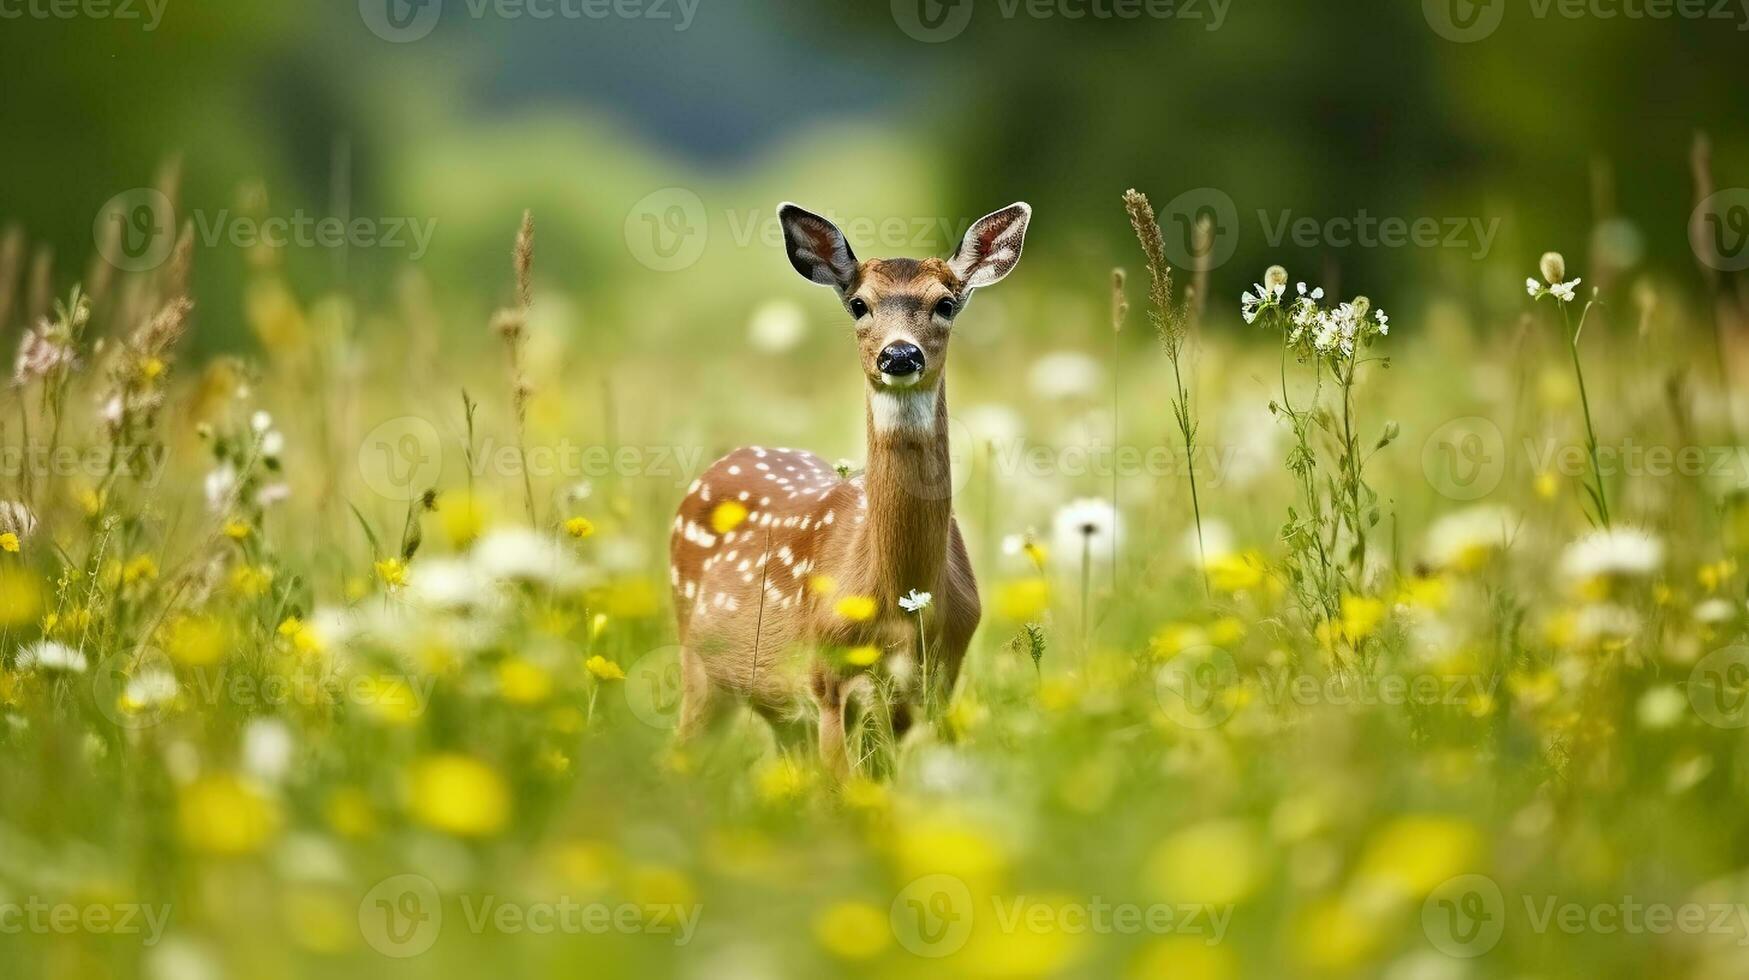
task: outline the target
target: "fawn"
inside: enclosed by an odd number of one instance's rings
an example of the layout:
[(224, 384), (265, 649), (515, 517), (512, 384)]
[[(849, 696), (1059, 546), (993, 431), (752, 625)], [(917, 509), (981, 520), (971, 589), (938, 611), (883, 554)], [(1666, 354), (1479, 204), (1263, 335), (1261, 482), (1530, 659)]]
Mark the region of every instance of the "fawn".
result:
[[(1000, 281), (1018, 264), (1031, 211), (1024, 202), (1011, 205), (974, 222), (951, 258), (857, 260), (842, 232), (828, 220), (787, 202), (778, 208), (789, 261), (809, 281), (834, 288), (854, 322), (866, 398), (867, 467), (863, 474), (847, 479), (817, 455), (785, 448), (742, 447), (719, 460), (691, 485), (678, 510), (671, 538), (671, 574), (681, 646), (682, 701), (679, 736), (688, 740), (714, 724), (737, 699), (744, 699), (784, 737), (806, 713), (810, 696), (818, 707), (818, 746), (823, 766), (841, 777), (850, 771), (845, 744), (845, 703), (865, 676), (843, 656), (846, 650), (874, 648), (898, 691), (892, 721), (895, 733), (909, 726), (911, 706), (936, 691), (950, 692), (981, 613), (975, 579), (952, 508), (944, 369), (952, 327), (974, 290)], [(903, 611), (896, 600), (914, 590), (931, 594), (935, 600), (919, 614)], [(919, 651), (918, 614), (923, 617), (924, 649)]]

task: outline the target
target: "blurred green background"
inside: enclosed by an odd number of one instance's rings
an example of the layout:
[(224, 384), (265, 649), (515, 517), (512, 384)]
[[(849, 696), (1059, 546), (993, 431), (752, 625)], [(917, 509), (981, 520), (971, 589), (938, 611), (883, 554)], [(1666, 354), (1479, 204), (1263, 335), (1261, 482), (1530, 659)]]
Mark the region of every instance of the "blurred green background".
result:
[[(1580, 17), (1567, 8), (1458, 0), (1359, 5), (1197, 0), (1149, 8), (1119, 0), (1070, 0), (1044, 7), (1007, 0), (730, 3), (713, 0), (591, 0), (366, 0), (321, 4), (224, 0), (129, 0), (106, 16), (45, 14), (50, 0), (9, 0), (0, 28), (1, 215), (56, 252), (58, 292), (74, 280), (93, 251), (93, 219), (112, 195), (149, 184), (165, 159), (181, 159), (180, 218), (236, 209), (243, 185), (258, 177), (269, 193), (268, 213), (435, 220), (431, 249), (417, 261), (437, 287), (459, 297), (502, 271), (504, 244), (524, 206), (541, 220), (544, 277), (581, 296), (625, 294), (624, 307), (590, 325), (608, 334), (636, 331), (639, 305), (745, 306), (790, 275), (765, 239), (747, 230), (786, 197), (841, 218), (968, 221), (1016, 198), (1035, 205), (1031, 275), (1093, 284), (1130, 251), (1118, 193), (1135, 184), (1163, 203), (1192, 188), (1215, 188), (1235, 202), (1234, 255), (1212, 273), (1215, 297), (1235, 297), (1273, 260), (1308, 278), (1365, 282), (1387, 308), (1421, 301), (1411, 288), (1480, 296), (1478, 276), (1512, 283), (1544, 248), (1561, 248), (1583, 269), (1606, 247), (1612, 263), (1699, 284), (1685, 232), (1694, 197), (1687, 156), (1696, 130), (1711, 133), (1721, 187), (1749, 183), (1749, 88), (1741, 83), (1749, 12), (1706, 5), (1701, 18), (1627, 16), (1635, 7), (1599, 0)], [(1388, 247), (1268, 241), (1268, 224), (1289, 213), (1321, 220), (1359, 215), (1500, 222), (1488, 248)], [(653, 269), (636, 254), (640, 201), (667, 187), (686, 188), (703, 206), (709, 246), (682, 269)], [(302, 287), (385, 297), (409, 248), (289, 249), (287, 259)], [(196, 294), (204, 298), (197, 344), (209, 351), (249, 344), (237, 316), (245, 253), (226, 244), (204, 244), (196, 252)], [(951, 249), (953, 235), (857, 236), (864, 252), (924, 253)], [(415, 24), (413, 40), (384, 40), (385, 3)], [(1498, 25), (1473, 43), (1444, 37), (1470, 18)], [(939, 40), (919, 40), (917, 25), (940, 22)]]

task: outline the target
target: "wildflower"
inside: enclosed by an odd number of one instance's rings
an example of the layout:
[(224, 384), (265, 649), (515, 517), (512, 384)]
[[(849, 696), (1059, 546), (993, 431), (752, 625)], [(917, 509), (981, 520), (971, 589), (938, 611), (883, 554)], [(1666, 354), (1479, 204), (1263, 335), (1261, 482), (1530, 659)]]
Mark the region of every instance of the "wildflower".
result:
[(571, 551), (561, 546), (555, 539), (525, 528), (501, 528), (488, 533), (473, 545), (471, 558), (476, 569), (491, 579), (543, 586), (557, 590), (576, 588), (584, 583), (587, 574)]
[(223, 534), (229, 539), (240, 541), (248, 537), (251, 532), (251, 525), (245, 520), (233, 518), (225, 523), (222, 529)]
[(861, 595), (844, 596), (835, 603), (834, 608), (837, 615), (852, 622), (861, 622), (871, 619), (879, 609), (875, 598)]
[(1002, 543), (1003, 552), (1010, 555), (1024, 554), (1041, 573), (1048, 558), (1047, 549), (1036, 541), (1034, 533), (1030, 530), (1024, 534), (1017, 535), (1013, 534), (1005, 536)]
[(178, 826), (184, 844), (191, 849), (223, 856), (243, 856), (257, 852), (277, 833), (282, 819), (278, 807), (255, 783), (231, 773), (217, 773), (201, 777), (184, 788), (178, 802)]
[(293, 651), (300, 654), (308, 654), (320, 652), (323, 647), (320, 635), (316, 630), (294, 615), (282, 621), (277, 628), (277, 635), (288, 640)]
[(510, 657), (500, 664), (497, 671), (497, 679), (500, 693), (507, 702), (526, 705), (538, 704), (550, 698), (554, 685), (551, 674), (538, 665), (522, 657)]
[(777, 804), (796, 799), (804, 793), (810, 781), (808, 775), (792, 759), (780, 758), (762, 765), (755, 773), (755, 785), (759, 797), (768, 804)]
[(172, 620), (164, 629), (164, 649), (173, 661), (191, 667), (202, 667), (216, 664), (230, 653), (229, 635), (224, 623), (210, 617), (185, 615)]
[(284, 722), (273, 718), (257, 718), (247, 723), (242, 734), (242, 768), (249, 775), (268, 784), (278, 783), (283, 779), (290, 766), (295, 746), (291, 731)]
[(397, 558), (389, 558), (374, 562), (374, 568), (377, 576), (390, 591), (397, 591), (408, 583), (408, 570), (404, 560)]
[(1714, 597), (1697, 604), (1693, 611), (1693, 617), (1698, 622), (1715, 625), (1728, 622), (1737, 616), (1737, 608), (1731, 601), (1718, 597)]
[(1041, 398), (1052, 399), (1068, 399), (1096, 394), (1104, 383), (1103, 369), (1099, 362), (1091, 356), (1077, 351), (1058, 351), (1045, 354), (1034, 362), (1028, 374), (1028, 382), (1033, 392)]
[(1146, 878), (1158, 894), (1180, 901), (1228, 905), (1242, 901), (1254, 893), (1262, 883), (1267, 869), (1265, 852), (1256, 830), (1244, 821), (1223, 819), (1194, 824), (1167, 837), (1155, 850), (1145, 866)]
[(585, 665), (590, 674), (601, 681), (618, 680), (624, 680), (626, 675), (621, 667), (616, 663), (609, 660), (598, 654), (590, 657)]
[(1543, 255), (1539, 263), (1539, 270), (1543, 278), (1541, 282), (1533, 277), (1526, 280), (1527, 293), (1533, 298), (1539, 299), (1545, 295), (1553, 296), (1558, 302), (1569, 303), (1575, 299), (1575, 289), (1583, 281), (1579, 278), (1564, 282), (1566, 271), (1563, 255), (1556, 252), (1548, 252)]
[(820, 574), (810, 576), (808, 583), (809, 590), (815, 595), (826, 596), (834, 594), (837, 589), (837, 583), (831, 576)]
[(204, 492), (209, 509), (215, 512), (223, 511), (230, 506), (237, 489), (239, 478), (237, 471), (233, 465), (226, 462), (209, 472), (204, 481)]
[(231, 572), (229, 580), (231, 589), (246, 599), (255, 599), (267, 594), (273, 580), (274, 574), (272, 569), (264, 566), (240, 565)]
[(887, 947), (891, 933), (887, 912), (866, 901), (837, 902), (818, 914), (813, 921), (814, 936), (826, 950), (842, 959), (859, 960), (871, 958)]
[(871, 645), (864, 645), (849, 649), (845, 655), (846, 662), (852, 666), (865, 667), (871, 666), (880, 660), (881, 651), (878, 647)]
[(1437, 568), (1470, 571), (1478, 569), (1494, 554), (1508, 547), (1517, 526), (1517, 516), (1509, 509), (1497, 506), (1476, 506), (1442, 516), (1430, 528), (1427, 534), (1427, 557)]
[(1560, 564), (1566, 576), (1578, 580), (1589, 580), (1603, 578), (1633, 578), (1650, 576), (1662, 567), (1664, 554), (1662, 542), (1649, 532), (1636, 528), (1619, 527), (1593, 530), (1567, 547)]
[(1119, 517), (1109, 502), (1099, 498), (1084, 498), (1073, 501), (1057, 511), (1054, 522), (1055, 547), (1064, 554), (1085, 555), (1093, 560), (1109, 557), (1113, 552), (1119, 532)]
[(78, 366), (78, 358), (70, 336), (47, 318), (42, 318), (36, 327), (26, 333), (21, 342), (15, 360), (13, 384), (23, 385), (35, 380), (45, 378), (62, 370), (75, 370)]
[(271, 460), (277, 460), (283, 453), (285, 446), (285, 437), (279, 430), (269, 430), (261, 435), (259, 446), (262, 457)]
[(6, 532), (0, 532), (0, 550), (9, 553), (18, 553), (20, 550), (20, 544), (18, 536), (12, 532), (8, 531)]
[(1355, 873), (1355, 885), (1384, 896), (1421, 898), (1450, 878), (1475, 867), (1481, 855), (1483, 839), (1479, 831), (1468, 823), (1454, 818), (1431, 815), (1410, 815), (1400, 817), (1377, 832), (1363, 852)]
[(176, 697), (179, 689), (175, 675), (166, 668), (147, 666), (129, 678), (117, 700), (117, 708), (127, 714), (140, 714), (152, 708), (168, 703)]
[(915, 613), (920, 612), (931, 604), (933, 594), (912, 589), (907, 595), (899, 598), (898, 603), (905, 611)]
[(766, 302), (755, 309), (750, 319), (748, 330), (750, 342), (756, 349), (771, 353), (781, 353), (792, 349), (802, 341), (806, 333), (807, 323), (805, 311), (795, 301), (779, 299)]
[(574, 539), (585, 539), (595, 534), (595, 526), (590, 520), (584, 517), (578, 516), (569, 519), (565, 522), (564, 527), (567, 534)]
[(258, 435), (264, 434), (273, 428), (273, 420), (270, 414), (263, 410), (258, 410), (251, 415), (250, 424), (252, 431)]
[(87, 670), (88, 662), (86, 656), (82, 651), (55, 641), (41, 641), (22, 649), (18, 654), (17, 665), (20, 670), (34, 669), (44, 672), (82, 674)]
[(122, 584), (131, 585), (155, 580), (158, 576), (159, 570), (155, 561), (150, 555), (139, 555), (130, 559), (122, 566), (121, 577)]
[(408, 784), (409, 809), (415, 820), (434, 829), (459, 836), (476, 837), (492, 835), (502, 829), (509, 820), (512, 802), (506, 783), (496, 771), (481, 761), (465, 755), (451, 753), (428, 756), (414, 763), (409, 773)]
[(1664, 685), (1647, 690), (1636, 705), (1636, 717), (1642, 727), (1654, 730), (1670, 728), (1679, 722), (1689, 707), (1688, 698), (1674, 685)]
[(1048, 607), (1050, 599), (1050, 585), (1045, 579), (1038, 577), (1030, 577), (999, 584), (996, 594), (996, 608), (1000, 615), (1008, 619), (1025, 622), (1038, 619)]

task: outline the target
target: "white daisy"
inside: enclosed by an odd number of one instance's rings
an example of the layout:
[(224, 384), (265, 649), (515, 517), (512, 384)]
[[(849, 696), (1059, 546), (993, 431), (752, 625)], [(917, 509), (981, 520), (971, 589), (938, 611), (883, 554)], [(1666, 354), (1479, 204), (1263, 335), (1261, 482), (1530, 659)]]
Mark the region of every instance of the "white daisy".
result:
[(1589, 579), (1607, 576), (1627, 578), (1650, 576), (1662, 567), (1664, 555), (1663, 544), (1657, 537), (1641, 529), (1623, 527), (1600, 529), (1590, 532), (1568, 546), (1562, 558), (1562, 569), (1567, 576), (1576, 579)]
[(1109, 502), (1098, 498), (1083, 498), (1071, 502), (1057, 511), (1053, 525), (1053, 537), (1057, 554), (1072, 562), (1075, 557), (1085, 553), (1095, 560), (1107, 558), (1113, 553), (1120, 532), (1118, 515)]
[(477, 571), (491, 580), (540, 584), (557, 589), (573, 588), (583, 584), (585, 570), (568, 549), (555, 539), (526, 528), (507, 527), (490, 531), (476, 542), (471, 551), (471, 558)]
[(18, 655), (17, 664), (20, 669), (34, 669), (45, 672), (83, 673), (87, 670), (88, 662), (85, 654), (81, 651), (57, 642), (44, 640), (22, 649)]
[(918, 612), (928, 607), (933, 599), (932, 594), (913, 589), (905, 596), (901, 597), (897, 600), (899, 605), (907, 612)]
[(1517, 514), (1503, 506), (1481, 505), (1443, 515), (1431, 525), (1426, 536), (1425, 556), (1430, 563), (1439, 569), (1471, 570), (1479, 566), (1497, 551), (1504, 550), (1510, 543), (1519, 523)]

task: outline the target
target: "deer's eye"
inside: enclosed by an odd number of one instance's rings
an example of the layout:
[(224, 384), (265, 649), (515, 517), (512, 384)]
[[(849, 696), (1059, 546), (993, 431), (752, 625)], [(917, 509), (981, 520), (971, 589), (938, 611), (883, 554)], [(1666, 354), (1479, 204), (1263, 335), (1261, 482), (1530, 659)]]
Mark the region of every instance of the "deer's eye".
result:
[(943, 298), (934, 306), (934, 314), (943, 319), (951, 319), (957, 311), (957, 307), (954, 301), (950, 298)]
[(848, 306), (851, 313), (856, 319), (860, 319), (868, 314), (870, 310), (869, 306), (866, 301), (859, 297), (850, 299)]

